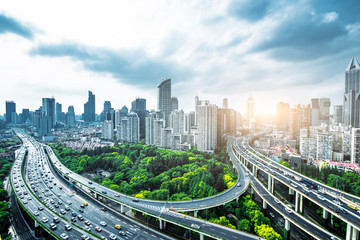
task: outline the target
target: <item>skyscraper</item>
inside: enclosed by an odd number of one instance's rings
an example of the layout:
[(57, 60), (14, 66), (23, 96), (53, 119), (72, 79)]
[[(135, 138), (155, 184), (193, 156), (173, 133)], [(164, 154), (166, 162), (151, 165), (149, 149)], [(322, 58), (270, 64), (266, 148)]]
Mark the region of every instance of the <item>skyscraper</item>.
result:
[(108, 120), (104, 120), (106, 121), (103, 121), (102, 126), (102, 134), (103, 138), (109, 140), (113, 140), (114, 138), (114, 130), (112, 121)]
[(6, 122), (7, 124), (12, 123), (12, 113), (15, 112), (16, 112), (16, 103), (13, 101), (6, 101)]
[(27, 123), (25, 122), (30, 121), (30, 113), (29, 109), (23, 109), (22, 112), (22, 120), (21, 118), (22, 123)]
[(146, 99), (141, 98), (137, 98), (132, 102), (132, 106), (131, 111), (132, 112), (136, 113), (139, 119), (140, 125), (140, 136), (141, 138), (145, 138), (146, 130), (145, 121), (146, 115), (147, 117), (146, 103)]
[(229, 99), (225, 98), (223, 100), (223, 108), (226, 109), (228, 108), (228, 100)]
[(344, 94), (343, 113), (343, 121), (345, 126), (351, 125), (352, 127), (359, 128), (360, 126), (360, 70), (360, 66), (356, 58), (353, 57), (345, 71), (345, 90)]
[(287, 103), (279, 102), (277, 105), (277, 128), (280, 130), (288, 130), (289, 126), (290, 114), (290, 107), (289, 103)]
[(204, 101), (200, 101), (196, 108), (198, 135), (196, 140), (196, 144), (199, 151), (209, 152), (213, 152), (217, 145), (217, 106), (213, 104), (210, 104), (210, 101), (206, 100)]
[(68, 109), (67, 115), (66, 116), (67, 120), (67, 124), (71, 126), (74, 126), (75, 124), (75, 115), (74, 108), (73, 106), (69, 106)]
[(172, 111), (178, 110), (178, 98), (177, 97), (173, 97), (171, 98), (172, 104)]
[(312, 126), (319, 126), (323, 123), (329, 125), (330, 113), (330, 107), (331, 105), (330, 98), (326, 98), (322, 97), (324, 98), (319, 98), (311, 99), (312, 107)]
[(83, 120), (88, 122), (92, 122), (95, 121), (95, 96), (90, 90), (88, 93), (88, 103), (87, 101), (84, 105), (84, 109)]
[(254, 127), (255, 119), (255, 102), (253, 98), (251, 97), (249, 97), (247, 101), (247, 123), (249, 128), (253, 128)]
[(333, 108), (333, 124), (336, 125), (343, 123), (343, 115), (342, 117), (343, 111), (343, 106), (341, 105), (334, 105)]
[(111, 106), (111, 102), (109, 101), (105, 101), (104, 103), (104, 107), (102, 112), (100, 118), (101, 121), (108, 120), (112, 119), (111, 118), (110, 113), (111, 115), (110, 111), (112, 110)]
[(42, 115), (43, 117), (47, 116), (51, 118), (50, 121), (50, 128), (53, 128), (55, 125), (55, 99), (53, 98), (43, 98), (42, 101)]
[(311, 110), (310, 105), (302, 105), (298, 104), (291, 108), (290, 111), (290, 138), (294, 140), (299, 140), (300, 130), (300, 129), (304, 128), (308, 129), (311, 125)]
[(168, 121), (169, 115), (170, 114), (172, 109), (171, 90), (171, 79), (166, 79), (157, 86), (158, 88), (158, 110), (164, 115), (166, 127), (167, 126), (169, 125)]

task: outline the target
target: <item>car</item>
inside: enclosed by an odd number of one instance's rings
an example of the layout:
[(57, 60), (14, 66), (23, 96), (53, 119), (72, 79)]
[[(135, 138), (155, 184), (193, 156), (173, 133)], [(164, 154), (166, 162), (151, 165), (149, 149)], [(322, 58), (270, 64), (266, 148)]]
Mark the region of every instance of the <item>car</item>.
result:
[(280, 203), (280, 200), (276, 198), (274, 198), (274, 200), (276, 203)]
[(65, 227), (66, 230), (69, 231), (72, 229), (72, 226), (68, 224), (66, 224)]
[(241, 187), (241, 183), (239, 183), (238, 182), (237, 187)]
[(286, 212), (288, 212), (290, 215), (293, 211), (288, 207), (285, 208)]
[(102, 207), (101, 210), (105, 212), (106, 210), (106, 208)]
[(318, 195), (318, 198), (321, 200), (325, 201), (325, 198), (320, 195)]
[(119, 197), (121, 196), (117, 193), (115, 193), (115, 197)]
[(269, 214), (273, 219), (275, 216), (271, 211)]
[(90, 239), (89, 236), (88, 236), (84, 234), (84, 235), (81, 236), (81, 239), (84, 240), (89, 240)]
[(198, 229), (200, 229), (200, 226), (196, 224), (192, 223), (194, 224), (191, 224), (191, 227)]
[(104, 194), (107, 194), (107, 192), (105, 191), (100, 191)]
[(77, 222), (76, 217), (71, 217), (71, 221), (74, 222), (76, 222), (76, 220)]
[(105, 223), (107, 222), (101, 221), (100, 224), (101, 226), (106, 227), (107, 224)]
[(83, 206), (88, 206), (88, 202), (83, 202)]
[(51, 230), (56, 230), (57, 229), (57, 225), (54, 223), (50, 223), (50, 226)]
[(36, 210), (34, 213), (35, 216), (38, 216), (39, 214), (38, 210), (37, 212)]
[(139, 202), (139, 200), (138, 199), (134, 199), (131, 201), (135, 202)]
[(62, 239), (66, 240), (69, 239), (68, 235), (64, 233), (63, 233), (60, 235)]
[(70, 206), (72, 203), (69, 199), (67, 202)]
[(348, 204), (348, 208), (349, 207), (356, 211), (357, 209), (357, 207), (350, 204)]
[(59, 223), (61, 221), (56, 217), (54, 217), (53, 220), (54, 223)]
[(72, 212), (72, 216), (75, 217), (77, 216), (77, 213), (76, 212)]
[(63, 215), (67, 214), (65, 213), (67, 212), (63, 209), (60, 209), (60, 213)]
[(85, 206), (84, 205), (80, 205), (81, 208), (85, 208)]
[(81, 216), (83, 215), (79, 215), (77, 216), (80, 221), (83, 221), (85, 219)]
[(26, 204), (27, 204), (27, 200), (24, 200), (23, 203)]
[(65, 210), (69, 211), (70, 209), (68, 205), (65, 205)]
[(59, 208), (59, 205), (55, 204), (54, 206), (55, 208)]
[(86, 226), (87, 224), (88, 226), (92, 224), (87, 220), (84, 222)]
[(91, 231), (91, 228), (89, 226), (85, 226), (84, 229), (87, 231)]
[(123, 236), (126, 236), (126, 232), (124, 231), (119, 231), (119, 234)]
[(47, 223), (48, 221), (49, 220), (45, 217), (42, 217), (42, 222)]
[(58, 201), (58, 205), (61, 205), (64, 204), (60, 201)]
[(90, 182), (89, 180), (88, 184), (92, 184), (91, 180)]
[(83, 209), (79, 209), (80, 214), (81, 213), (84, 213), (84, 210)]
[(95, 229), (97, 232), (101, 232), (102, 230), (100, 227), (96, 226)]
[(115, 228), (120, 229), (122, 228), (120, 224), (117, 224), (116, 223)]
[(109, 237), (111, 240), (116, 240), (117, 238), (114, 234), (110, 234)]
[(329, 239), (334, 240), (338, 240), (340, 239), (334, 236), (330, 236), (332, 237)]

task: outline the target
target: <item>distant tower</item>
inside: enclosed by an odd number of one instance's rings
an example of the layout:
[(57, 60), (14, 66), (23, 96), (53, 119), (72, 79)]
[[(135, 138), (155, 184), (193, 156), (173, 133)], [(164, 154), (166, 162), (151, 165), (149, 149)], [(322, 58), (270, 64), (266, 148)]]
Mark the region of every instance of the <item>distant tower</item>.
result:
[(13, 101), (6, 101), (6, 123), (12, 123), (12, 113), (15, 112), (16, 112), (16, 103)]
[(177, 97), (173, 97), (171, 98), (172, 104), (172, 111), (178, 110), (178, 98)]
[(345, 90), (344, 94), (343, 113), (343, 121), (345, 126), (351, 125), (352, 127), (359, 128), (360, 126), (360, 66), (356, 58), (353, 57), (345, 71)]
[(50, 120), (51, 124), (50, 123), (50, 128), (53, 128), (55, 125), (56, 120), (55, 117), (55, 99), (53, 98), (43, 98), (42, 101), (42, 116), (45, 117), (47, 116), (51, 118)]
[(223, 100), (223, 107), (224, 109), (228, 109), (228, 100), (229, 99), (225, 98)]
[(247, 123), (249, 128), (253, 128), (253, 125), (255, 121), (255, 102), (253, 98), (251, 97), (249, 97), (247, 101)]
[(84, 109), (83, 120), (86, 121), (91, 122), (95, 121), (95, 95), (90, 91), (88, 91), (88, 103), (87, 101), (84, 105)]
[(199, 151), (209, 152), (213, 152), (217, 145), (217, 106), (209, 103), (211, 101), (205, 100), (203, 101), (198, 101), (198, 104), (196, 110), (197, 121), (198, 135), (196, 140), (196, 144)]
[(168, 126), (168, 119), (172, 109), (171, 90), (171, 79), (167, 79), (163, 81), (158, 85), (158, 110), (164, 115), (165, 119), (166, 126)]

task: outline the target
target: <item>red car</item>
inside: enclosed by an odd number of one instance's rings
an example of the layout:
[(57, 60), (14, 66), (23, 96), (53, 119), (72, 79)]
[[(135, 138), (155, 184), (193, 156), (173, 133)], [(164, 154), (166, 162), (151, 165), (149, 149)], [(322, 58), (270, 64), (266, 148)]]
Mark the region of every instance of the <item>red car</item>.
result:
[(100, 227), (96, 226), (95, 229), (97, 232), (101, 232), (102, 230)]
[(106, 210), (107, 209), (103, 207), (103, 208), (100, 209), (105, 212)]
[(92, 224), (90, 223), (87, 219), (84, 223), (89, 226), (90, 225)]

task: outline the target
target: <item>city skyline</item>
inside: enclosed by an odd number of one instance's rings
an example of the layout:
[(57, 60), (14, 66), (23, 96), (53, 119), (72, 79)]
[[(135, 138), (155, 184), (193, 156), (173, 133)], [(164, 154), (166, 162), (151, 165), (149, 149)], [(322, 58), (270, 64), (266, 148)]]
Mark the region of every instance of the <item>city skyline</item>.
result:
[[(165, 78), (171, 78), (173, 82), (173, 94), (179, 98), (179, 109), (192, 110), (193, 97), (198, 96), (220, 106), (223, 98), (229, 98), (230, 108), (246, 113), (246, 99), (251, 95), (256, 101), (256, 113), (268, 111), (274, 113), (278, 102), (309, 104), (310, 98), (329, 97), (334, 105), (342, 104), (344, 71), (352, 56), (360, 57), (360, 47), (356, 41), (360, 33), (360, 23), (356, 11), (359, 2), (327, 2), (326, 6), (319, 1), (298, 1), (294, 3), (262, 1), (254, 3), (250, 1), (196, 2), (190, 5), (180, 2), (141, 3), (145, 6), (141, 8), (131, 3), (117, 5), (113, 3), (99, 8), (97, 4), (86, 2), (87, 8), (83, 9), (80, 21), (77, 10), (83, 5), (81, 1), (70, 10), (65, 5), (54, 8), (46, 2), (39, 1), (46, 10), (34, 13), (36, 4), (25, 3), (21, 9), (15, 3), (5, 2), (0, 8), (0, 42), (3, 52), (0, 61), (2, 68), (2, 87), (0, 91), (1, 101), (14, 100), (18, 108), (35, 109), (41, 105), (41, 98), (54, 96), (66, 109), (69, 105), (74, 105), (76, 113), (81, 113), (88, 89), (97, 96), (96, 109), (101, 109), (104, 101), (109, 100), (117, 108), (130, 104), (133, 98), (145, 98), (149, 109), (157, 109), (156, 86)], [(91, 18), (94, 11), (100, 12), (99, 18)], [(0, 114), (4, 114), (6, 108), (3, 103), (0, 107)], [(66, 7), (67, 19), (62, 18)], [(202, 9), (203, 3), (207, 6), (206, 10)], [(157, 17), (152, 16), (156, 8)], [(280, 34), (285, 38), (279, 39)]]

